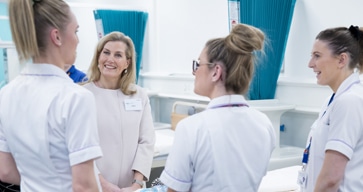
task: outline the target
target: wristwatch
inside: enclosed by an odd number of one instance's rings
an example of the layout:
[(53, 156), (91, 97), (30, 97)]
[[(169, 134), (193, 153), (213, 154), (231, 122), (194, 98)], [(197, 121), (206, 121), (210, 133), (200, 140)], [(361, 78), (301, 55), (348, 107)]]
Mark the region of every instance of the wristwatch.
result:
[(141, 188), (143, 188), (144, 182), (140, 180), (134, 179), (132, 183), (132, 184), (137, 183), (139, 185), (140, 185)]

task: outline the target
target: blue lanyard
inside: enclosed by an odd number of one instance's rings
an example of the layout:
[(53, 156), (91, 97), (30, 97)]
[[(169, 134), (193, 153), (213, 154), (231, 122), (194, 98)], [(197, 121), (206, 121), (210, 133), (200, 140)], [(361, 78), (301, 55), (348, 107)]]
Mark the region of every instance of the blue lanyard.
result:
[[(312, 141), (312, 137), (310, 137), (309, 145), (307, 147), (304, 151), (302, 160), (303, 166), (303, 170), (305, 167), (308, 162), (310, 150), (311, 142)], [(336, 93), (333, 93), (328, 103), (327, 107), (331, 104), (334, 98), (335, 94)], [(324, 116), (326, 112), (326, 110), (325, 110), (322, 116)]]
[(333, 100), (334, 99), (335, 93), (333, 93), (329, 101), (326, 109), (323, 113), (321, 117), (323, 117), (325, 114), (329, 106)]
[(329, 106), (333, 100), (334, 99), (335, 93), (333, 93), (329, 101), (327, 106)]
[[(309, 145), (307, 147), (304, 151), (302, 161), (303, 165), (303, 169), (305, 169), (305, 167), (308, 162), (310, 150), (311, 143), (312, 141), (312, 137), (310, 137)], [(329, 106), (332, 102), (334, 98), (335, 94), (336, 93), (333, 93), (328, 103), (327, 108), (323, 113), (321, 117), (323, 117), (325, 114)], [(358, 80), (356, 81), (355, 81), (349, 85), (346, 89), (341, 92), (341, 94), (348, 90), (349, 89), (355, 84), (360, 83), (360, 81)]]
[(302, 162), (304, 166), (305, 165), (308, 163), (309, 153), (310, 148), (311, 144), (312, 137), (310, 137), (310, 139), (308, 147), (304, 150)]

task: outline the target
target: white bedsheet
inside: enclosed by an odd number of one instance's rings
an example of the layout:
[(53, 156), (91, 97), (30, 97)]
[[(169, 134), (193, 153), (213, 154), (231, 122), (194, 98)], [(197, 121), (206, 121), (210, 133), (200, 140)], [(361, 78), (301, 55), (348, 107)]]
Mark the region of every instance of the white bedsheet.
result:
[(174, 131), (170, 129), (157, 129), (159, 130), (155, 130), (156, 142), (155, 141), (154, 154), (154, 158), (159, 156), (163, 156), (168, 155), (173, 144), (174, 140)]
[(292, 191), (296, 192), (300, 191), (297, 182), (298, 171), (301, 169), (301, 166), (292, 166), (284, 168), (268, 171), (266, 175), (264, 177), (260, 185), (258, 192), (288, 192)]

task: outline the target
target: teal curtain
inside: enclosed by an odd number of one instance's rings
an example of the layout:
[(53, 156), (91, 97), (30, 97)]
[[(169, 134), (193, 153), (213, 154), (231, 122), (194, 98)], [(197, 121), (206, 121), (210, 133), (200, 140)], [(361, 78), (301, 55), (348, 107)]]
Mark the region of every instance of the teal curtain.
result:
[(240, 0), (240, 22), (257, 27), (264, 31), (268, 39), (266, 45), (265, 54), (258, 60), (255, 72), (255, 74), (251, 83), (250, 89), (247, 97), (252, 100), (263, 99), (273, 99), (275, 94), (278, 76), (279, 76), (284, 57), (285, 50), (290, 28), (296, 0)]
[(5, 67), (4, 63), (5, 65), (4, 60), (3, 53), (5, 49), (0, 48), (0, 88), (1, 88), (6, 84), (6, 80), (5, 69), (3, 68)]
[(133, 41), (135, 46), (136, 56), (136, 78), (138, 79), (141, 64), (143, 48), (144, 38), (147, 20), (148, 18), (148, 13), (140, 11), (118, 10), (94, 10), (94, 16), (96, 20), (100, 19), (102, 21), (103, 33), (107, 34), (114, 31), (119, 31), (130, 37)]
[[(7, 4), (5, 3), (0, 3), (0, 43), (1, 41), (5, 41), (9, 42), (12, 40), (11, 35), (9, 22), (7, 8)], [(6, 53), (7, 53), (5, 48), (0, 48), (0, 88), (4, 86), (8, 82), (7, 69), (7, 57)]]

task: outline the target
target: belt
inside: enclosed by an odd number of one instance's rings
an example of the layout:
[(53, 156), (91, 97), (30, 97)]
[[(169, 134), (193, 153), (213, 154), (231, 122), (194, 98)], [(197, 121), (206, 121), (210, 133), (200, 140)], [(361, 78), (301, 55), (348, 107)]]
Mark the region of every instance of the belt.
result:
[(0, 192), (20, 192), (20, 186), (12, 184), (7, 183), (0, 181)]

